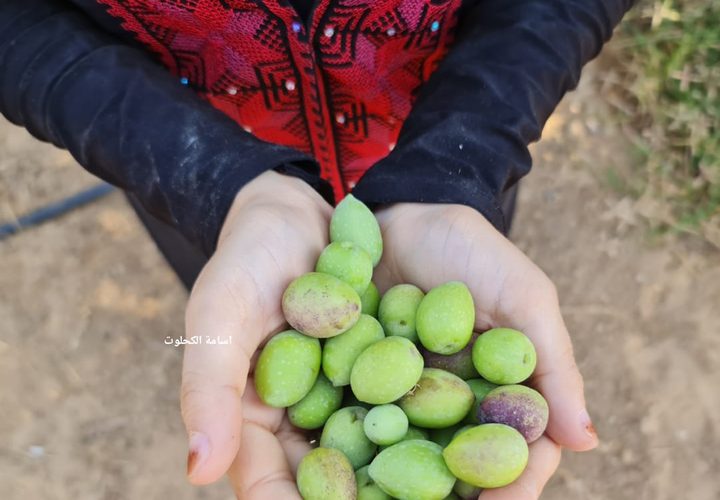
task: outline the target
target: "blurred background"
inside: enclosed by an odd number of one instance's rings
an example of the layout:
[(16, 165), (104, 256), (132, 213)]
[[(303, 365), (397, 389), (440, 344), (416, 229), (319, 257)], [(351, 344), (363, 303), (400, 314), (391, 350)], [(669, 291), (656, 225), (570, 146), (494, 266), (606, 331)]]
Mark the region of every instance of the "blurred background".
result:
[[(715, 500), (720, 499), (720, 194), (720, 3), (712, 0), (640, 1), (601, 56), (586, 69), (579, 89), (566, 97), (533, 151), (536, 167), (523, 183), (512, 239), (555, 280), (586, 384), (589, 406), (603, 443), (594, 454), (567, 454), (542, 499), (550, 500)], [(67, 215), (0, 241), (0, 497), (9, 500), (46, 499), (230, 499), (232, 495), (226, 483), (199, 489), (186, 484), (184, 476), (186, 444), (179, 412), (180, 348), (164, 345), (164, 338), (181, 336), (186, 293), (164, 262), (117, 191)], [(98, 183), (65, 153), (32, 139), (25, 131), (0, 120), (0, 222), (6, 222)]]

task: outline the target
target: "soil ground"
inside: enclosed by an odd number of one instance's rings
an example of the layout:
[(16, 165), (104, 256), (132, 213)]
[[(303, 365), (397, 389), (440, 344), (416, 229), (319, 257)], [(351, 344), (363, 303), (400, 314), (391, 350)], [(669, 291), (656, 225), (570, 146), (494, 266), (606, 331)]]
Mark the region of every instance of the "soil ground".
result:
[[(564, 313), (575, 343), (577, 359), (585, 378), (589, 407), (603, 442), (596, 453), (566, 455), (543, 500), (717, 500), (720, 496), (720, 257), (718, 250), (696, 241), (649, 237), (635, 202), (609, 189), (604, 179), (607, 167), (624, 168), (630, 160), (630, 148), (594, 93), (592, 70), (579, 90), (568, 97), (546, 128), (543, 140), (534, 149), (535, 169), (523, 182), (512, 238), (553, 278), (559, 289)], [(184, 480), (185, 440), (179, 413), (180, 349), (163, 344), (164, 337), (182, 335), (185, 292), (163, 261), (119, 193), (0, 243), (0, 497), (7, 500), (226, 499), (233, 497), (226, 483), (196, 489)], [(7, 220), (97, 182), (74, 164), (67, 154), (33, 140), (27, 133), (4, 122), (0, 124), (0, 220)]]

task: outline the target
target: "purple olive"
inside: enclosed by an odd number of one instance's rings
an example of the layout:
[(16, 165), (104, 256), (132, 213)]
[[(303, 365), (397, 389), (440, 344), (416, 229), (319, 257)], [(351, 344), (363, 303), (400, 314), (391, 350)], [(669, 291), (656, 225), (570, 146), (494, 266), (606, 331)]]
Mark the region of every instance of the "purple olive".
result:
[(514, 428), (521, 433), (528, 443), (535, 441), (544, 433), (548, 423), (549, 411), (547, 403), (541, 394), (531, 388), (521, 385), (510, 385), (498, 387), (489, 392), (478, 408), (478, 421), (482, 423), (495, 423), (504, 424)]

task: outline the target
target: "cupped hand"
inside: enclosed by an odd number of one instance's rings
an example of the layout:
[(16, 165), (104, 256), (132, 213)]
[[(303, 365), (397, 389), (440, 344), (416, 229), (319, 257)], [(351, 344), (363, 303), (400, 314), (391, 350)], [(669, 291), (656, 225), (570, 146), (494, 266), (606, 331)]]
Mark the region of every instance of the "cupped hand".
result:
[(577, 368), (570, 339), (561, 315), (556, 289), (550, 280), (537, 266), (475, 210), (461, 205), (421, 204), (402, 203), (393, 205), (378, 212), (384, 240), (384, 255), (373, 277), (382, 291), (397, 283), (412, 283), (426, 290), (448, 281), (457, 280), (467, 284), (475, 300), (477, 330), (482, 331), (494, 327), (511, 327), (522, 331), (531, 338), (536, 348), (538, 357), (537, 367), (530, 383), (544, 395), (550, 406), (550, 421), (545, 436), (531, 445), (528, 468), (517, 481), (506, 487), (483, 492), (479, 500), (536, 500), (559, 464), (561, 447), (582, 451), (594, 448), (599, 442), (585, 407), (582, 378)]
[(292, 279), (312, 269), (319, 254), (327, 243), (328, 224), (333, 210), (314, 190), (301, 180), (267, 171), (245, 186), (238, 194), (225, 220), (215, 253), (202, 271), (192, 291), (186, 311), (186, 336), (210, 336), (231, 342), (223, 345), (196, 344), (186, 346), (183, 365), (181, 400), (182, 413), (189, 437), (188, 478), (194, 484), (208, 484), (228, 472), (238, 498), (258, 499), (279, 498), (299, 498), (294, 479), (294, 471), (300, 459), (310, 449), (305, 437), (291, 428), (283, 409), (271, 408), (261, 403), (255, 391), (252, 377), (248, 378), (256, 351), (268, 337), (282, 329), (285, 323), (281, 308), (282, 293)]

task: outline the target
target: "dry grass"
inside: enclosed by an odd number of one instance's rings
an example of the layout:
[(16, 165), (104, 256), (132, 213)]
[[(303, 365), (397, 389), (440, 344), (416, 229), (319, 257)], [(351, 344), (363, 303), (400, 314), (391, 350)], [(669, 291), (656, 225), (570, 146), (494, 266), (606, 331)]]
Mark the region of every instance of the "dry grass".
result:
[(608, 180), (614, 187), (639, 199), (638, 207), (656, 230), (686, 232), (698, 235), (720, 247), (720, 2), (713, 0), (641, 0), (622, 24), (607, 51), (611, 62), (603, 79), (603, 94), (617, 111), (628, 135), (636, 146), (638, 157), (637, 165), (629, 172), (610, 171)]

